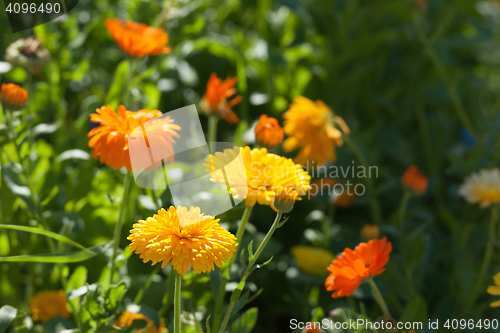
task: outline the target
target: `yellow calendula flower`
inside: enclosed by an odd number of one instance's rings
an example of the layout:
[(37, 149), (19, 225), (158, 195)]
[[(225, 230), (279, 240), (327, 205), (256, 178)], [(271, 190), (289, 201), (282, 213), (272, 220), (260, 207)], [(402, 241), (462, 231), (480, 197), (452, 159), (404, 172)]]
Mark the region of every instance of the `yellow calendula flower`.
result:
[[(283, 144), (283, 149), (287, 152), (300, 149), (298, 154), (295, 159), (296, 162), (305, 165), (308, 161), (313, 162), (317, 165), (321, 165), (328, 161), (336, 162), (336, 157), (335, 146), (343, 146), (342, 134), (341, 129), (346, 135), (350, 134), (350, 130), (342, 118), (335, 116), (325, 103), (319, 100), (315, 102), (302, 96), (299, 96), (294, 99), (289, 108), (283, 115), (284, 123), (284, 132), (288, 137)], [(337, 124), (341, 130), (335, 127)]]
[(329, 251), (318, 247), (308, 246), (296, 246), (292, 248), (292, 254), (296, 261), (300, 269), (305, 273), (313, 275), (324, 276), (328, 274), (327, 268), (335, 258), (335, 255)]
[(30, 311), (31, 311), (33, 320), (38, 321), (42, 321), (44, 322), (52, 318), (59, 316), (66, 318), (71, 317), (66, 307), (67, 301), (64, 289), (57, 291), (46, 290), (38, 293), (31, 299), (30, 304)]
[(153, 265), (162, 261), (162, 269), (170, 260), (174, 270), (183, 275), (192, 267), (196, 273), (206, 272), (214, 269), (214, 264), (221, 268), (223, 263), (233, 256), (237, 246), (236, 237), (218, 224), (219, 220), (201, 213), (199, 207), (191, 207), (188, 211), (187, 207), (171, 207), (167, 210), (163, 209), (153, 216), (134, 224), (127, 239), (131, 241), (130, 249), (139, 255), (143, 262), (151, 261)]
[(298, 195), (296, 190), (290, 189), (285, 187), (275, 186), (274, 191), (276, 194), (272, 205), (270, 206), (277, 212), (282, 212), (287, 213), (291, 211), (293, 207)]
[[(500, 295), (500, 273), (497, 273), (497, 274), (493, 276), (494, 284), (496, 285), (492, 286), (489, 286), (487, 289), (487, 293), (491, 295), (498, 296)], [(490, 303), (490, 306), (493, 307), (500, 307), (500, 300)]]
[[(118, 327), (123, 328), (131, 326), (135, 320), (144, 320), (148, 325), (152, 321), (144, 315), (140, 313), (136, 314), (128, 311), (124, 311), (117, 320), (114, 321), (114, 325)], [(164, 320), (165, 319), (161, 318), (161, 326), (159, 330), (154, 326), (149, 329), (146, 333), (166, 333), (167, 329), (165, 326)], [(135, 333), (143, 333), (143, 329), (135, 330)], [(121, 331), (116, 330), (112, 333), (118, 333)]]
[(479, 203), (480, 206), (484, 208), (489, 206), (492, 204), (496, 204), (500, 203), (500, 171), (497, 167), (491, 170), (485, 169), (481, 169), (478, 173), (474, 173), (466, 179), (464, 184), (459, 189), (458, 193), (466, 199), (470, 203)]
[[(306, 195), (310, 188), (310, 177), (300, 164), (296, 164), (290, 159), (274, 154), (268, 153), (266, 148), (256, 149), (252, 150), (249, 146), (242, 148), (236, 147), (219, 152), (206, 158), (204, 166), (207, 172), (211, 174), (211, 181), (229, 185), (231, 195), (236, 199), (245, 197), (245, 201), (246, 205), (251, 207), (258, 203), (262, 205), (269, 205), (272, 207), (277, 192), (281, 192), (285, 187), (288, 191), (297, 191), (293, 201), (300, 200), (300, 197)], [(232, 163), (241, 152), (243, 163)]]

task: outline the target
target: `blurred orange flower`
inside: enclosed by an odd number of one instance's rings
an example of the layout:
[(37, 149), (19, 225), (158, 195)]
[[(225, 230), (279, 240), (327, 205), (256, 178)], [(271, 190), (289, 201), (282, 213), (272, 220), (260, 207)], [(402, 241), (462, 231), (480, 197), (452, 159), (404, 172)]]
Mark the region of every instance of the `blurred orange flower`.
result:
[(305, 165), (309, 161), (321, 165), (328, 161), (336, 162), (335, 146), (343, 146), (342, 132), (334, 126), (337, 124), (346, 136), (351, 132), (342, 118), (334, 116), (332, 112), (325, 103), (319, 100), (315, 102), (302, 96), (297, 96), (293, 101), (288, 110), (283, 114), (284, 122), (284, 131), (288, 138), (284, 141), (283, 146), (286, 153), (298, 149), (300, 149), (298, 154), (294, 160), (298, 163)]
[[(126, 110), (125, 106), (119, 105), (117, 114), (111, 106), (104, 106), (96, 110), (97, 113), (91, 113), (91, 121), (102, 124), (88, 132), (89, 141), (88, 146), (93, 149), (92, 157), (114, 169), (120, 169), (124, 167), (130, 172), (132, 169), (129, 152), (130, 150), (128, 139), (133, 130), (139, 127), (150, 120), (163, 114), (158, 110), (140, 110), (136, 112)], [(148, 137), (150, 146), (153, 140), (158, 140), (156, 147), (163, 147), (162, 151), (163, 159), (172, 162), (174, 161), (174, 153), (173, 146), (175, 139), (180, 137), (176, 131), (180, 130), (180, 126), (173, 124), (173, 120), (166, 116), (158, 120), (159, 126), (148, 125)], [(150, 161), (149, 151), (144, 151), (141, 149), (135, 149), (145, 156), (134, 156), (134, 158), (145, 162), (144, 168), (155, 168), (162, 164), (161, 160), (151, 166), (147, 161)], [(140, 144), (139, 140), (133, 140), (135, 143)], [(156, 130), (159, 135), (154, 135)]]
[(0, 90), (1, 88), (0, 97), (1, 101), (5, 108), (9, 109), (14, 110), (22, 109), (25, 105), (28, 98), (28, 94), (26, 90), (22, 88), (18, 85), (11, 83), (6, 84), (2, 84)]
[(254, 130), (257, 142), (268, 148), (272, 148), (280, 144), (283, 140), (284, 134), (283, 130), (276, 119), (263, 114), (260, 118)]
[(237, 93), (237, 89), (233, 87), (237, 81), (237, 77), (227, 78), (223, 81), (217, 77), (216, 73), (212, 73), (207, 84), (206, 92), (201, 102), (201, 106), (208, 115), (215, 115), (219, 116), (229, 123), (232, 124), (239, 124), (239, 119), (230, 108), (242, 100), (242, 96), (237, 96), (228, 102), (227, 99)]
[(369, 223), (364, 225), (360, 233), (362, 238), (366, 240), (374, 239), (378, 239), (376, 238), (380, 237), (380, 229), (378, 225)]
[(151, 27), (145, 24), (131, 21), (124, 22), (118, 19), (107, 19), (105, 22), (105, 26), (121, 49), (132, 57), (142, 57), (148, 55), (154, 55), (168, 53), (171, 51), (171, 47), (165, 46), (169, 39), (169, 35), (162, 30), (164, 29)]
[(353, 250), (346, 248), (340, 256), (333, 260), (327, 269), (332, 273), (326, 278), (325, 285), (327, 291), (333, 291), (332, 297), (335, 298), (350, 296), (358, 288), (362, 281), (371, 277), (382, 273), (385, 269), (384, 267), (387, 263), (389, 259), (389, 255), (392, 250), (392, 245), (385, 237), (380, 240), (371, 240), (366, 243), (361, 243)]
[(422, 194), (427, 190), (428, 184), (428, 178), (419, 170), (417, 166), (412, 165), (404, 172), (402, 180), (402, 184), (407, 188), (417, 194)]
[[(119, 318), (114, 321), (114, 325), (118, 327), (123, 328), (131, 326), (135, 320), (143, 320), (148, 324), (152, 322), (151, 320), (144, 315), (140, 313), (136, 314), (128, 311), (123, 311)], [(166, 333), (167, 329), (165, 326), (164, 320), (165, 319), (161, 318), (161, 325), (160, 329), (157, 329), (156, 326), (151, 327), (146, 333)], [(135, 330), (135, 333), (143, 333), (143, 329)], [(115, 333), (120, 333), (119, 329), (112, 332)]]
[(44, 322), (52, 318), (59, 316), (66, 318), (69, 318), (70, 316), (66, 306), (67, 302), (66, 295), (64, 290), (55, 291), (49, 290), (45, 290), (37, 293), (31, 300), (29, 305), (33, 320), (37, 321), (39, 320)]

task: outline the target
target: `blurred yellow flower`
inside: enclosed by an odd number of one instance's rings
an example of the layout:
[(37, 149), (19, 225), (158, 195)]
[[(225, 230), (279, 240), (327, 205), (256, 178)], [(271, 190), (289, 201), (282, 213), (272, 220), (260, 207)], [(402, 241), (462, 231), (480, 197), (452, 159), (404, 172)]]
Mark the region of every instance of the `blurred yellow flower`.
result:
[[(491, 295), (498, 296), (500, 295), (500, 273), (498, 273), (493, 276), (493, 278), (495, 286), (489, 286), (487, 289), (487, 293)], [(499, 307), (500, 305), (500, 300), (490, 303), (490, 306), (493, 307)]]
[[(143, 320), (147, 324), (151, 323), (151, 320), (142, 314), (140, 313), (135, 314), (128, 311), (124, 311), (117, 320), (114, 321), (114, 325), (118, 327), (123, 328), (131, 326), (135, 320)], [(164, 320), (165, 319), (161, 318), (161, 326), (159, 330), (154, 326), (145, 333), (166, 333), (167, 329), (165, 326)], [(143, 329), (135, 330), (135, 333), (143, 333)], [(119, 329), (112, 332), (115, 333), (120, 333)]]
[(318, 247), (308, 246), (296, 246), (292, 248), (292, 253), (300, 269), (305, 273), (313, 275), (324, 276), (328, 274), (327, 268), (335, 258), (335, 255), (329, 251)]
[(199, 207), (191, 207), (188, 211), (187, 207), (171, 207), (167, 210), (163, 209), (153, 216), (134, 224), (127, 239), (131, 241), (130, 249), (140, 255), (144, 263), (152, 260), (152, 265), (162, 261), (162, 269), (170, 260), (174, 270), (183, 275), (192, 267), (196, 273), (206, 272), (214, 269), (214, 262), (218, 267), (222, 267), (223, 263), (233, 256), (237, 246), (236, 237), (218, 225), (219, 220), (201, 213)]
[[(204, 166), (207, 172), (211, 174), (211, 180), (218, 183), (225, 184), (227, 179), (230, 186), (230, 191), (233, 197), (237, 199), (245, 196), (245, 202), (247, 206), (253, 206), (257, 203), (272, 206), (276, 193), (284, 188), (296, 191), (295, 200), (301, 200), (300, 196), (304, 196), (310, 188), (310, 177), (300, 164), (296, 164), (290, 159), (269, 153), (266, 148), (256, 149), (252, 150), (249, 146), (242, 148), (236, 147), (219, 152), (206, 158)], [(241, 151), (244, 165), (237, 167), (231, 167), (231, 162), (235, 160)], [(225, 172), (221, 172), (223, 167)]]
[(361, 237), (365, 240), (367, 240), (376, 239), (380, 237), (380, 230), (379, 225), (367, 223), (369, 224), (365, 224), (361, 230)]
[(298, 154), (295, 159), (296, 162), (304, 165), (309, 161), (321, 165), (328, 161), (336, 162), (335, 146), (343, 146), (342, 132), (334, 126), (337, 124), (346, 136), (351, 132), (342, 118), (334, 116), (332, 112), (325, 103), (319, 100), (315, 102), (302, 96), (297, 96), (294, 100), (287, 111), (283, 114), (284, 122), (284, 132), (288, 137), (283, 144), (283, 149), (287, 152), (300, 149)]
[(478, 173), (474, 173), (466, 179), (464, 184), (459, 189), (458, 193), (466, 199), (470, 203), (479, 203), (480, 206), (484, 208), (494, 204), (500, 203), (500, 172), (498, 168), (492, 169), (481, 169)]
[(29, 305), (33, 320), (38, 321), (42, 321), (44, 322), (52, 318), (59, 316), (66, 318), (69, 318), (70, 316), (66, 306), (67, 302), (65, 292), (64, 290), (54, 291), (48, 290), (38, 292), (33, 298), (32, 298)]

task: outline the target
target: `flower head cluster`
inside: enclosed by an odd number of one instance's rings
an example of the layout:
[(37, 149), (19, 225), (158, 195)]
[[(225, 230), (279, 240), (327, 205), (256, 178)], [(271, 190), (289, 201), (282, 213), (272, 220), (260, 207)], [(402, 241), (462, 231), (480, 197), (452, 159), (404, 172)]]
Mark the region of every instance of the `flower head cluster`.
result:
[(28, 94), (26, 90), (17, 85), (12, 83), (2, 84), (0, 90), (1, 88), (0, 95), (0, 99), (4, 107), (13, 110), (18, 110), (24, 108), (25, 105), (28, 98)]
[[(134, 130), (136, 130), (142, 133), (141, 125), (152, 119), (162, 115), (161, 111), (144, 109), (136, 112), (127, 111), (124, 105), (119, 105), (117, 114), (110, 106), (104, 106), (96, 110), (98, 112), (91, 114), (91, 121), (101, 125), (93, 129), (88, 133), (89, 141), (88, 146), (93, 149), (92, 158), (99, 158), (100, 162), (105, 164), (114, 169), (120, 169), (124, 167), (129, 171), (133, 170), (130, 157), (129, 137)], [(148, 131), (147, 135), (148, 143), (157, 147), (162, 147), (162, 154), (165, 160), (173, 162), (174, 158), (174, 152), (173, 145), (175, 142), (175, 138), (180, 138), (177, 132), (181, 129), (167, 115), (151, 122), (148, 126)], [(144, 154), (144, 156), (134, 156), (134, 158), (140, 161), (150, 161), (149, 152), (142, 149), (135, 149), (139, 153)], [(131, 144), (140, 144), (139, 140), (132, 140)], [(161, 165), (161, 161), (150, 167), (154, 168)], [(149, 167), (149, 162), (143, 166)], [(154, 126), (156, 121), (159, 126)]]
[[(232, 196), (237, 199), (245, 196), (245, 202), (247, 206), (253, 206), (257, 203), (273, 207), (274, 201), (277, 194), (287, 195), (292, 197), (293, 201), (302, 199), (300, 197), (306, 195), (310, 187), (310, 177), (304, 169), (299, 164), (295, 164), (293, 160), (270, 153), (265, 148), (252, 150), (249, 146), (243, 148), (235, 147), (232, 149), (227, 149), (222, 152), (217, 152), (205, 159), (205, 168), (207, 172), (211, 174), (211, 180), (218, 183), (225, 184), (227, 180)], [(231, 167), (231, 163), (240, 153), (241, 152), (244, 164), (239, 167)]]
[(44, 322), (52, 318), (59, 316), (66, 318), (71, 317), (67, 309), (67, 302), (65, 292), (64, 290), (54, 291), (46, 290), (38, 293), (32, 298), (29, 305), (33, 320), (38, 321), (42, 321)]
[(226, 121), (231, 124), (239, 124), (239, 119), (230, 108), (240, 102), (242, 98), (241, 96), (237, 96), (230, 101), (227, 101), (228, 98), (236, 94), (237, 90), (234, 86), (237, 81), (237, 77), (227, 78), (223, 81), (217, 77), (216, 73), (212, 73), (206, 87), (206, 92), (201, 102), (201, 105), (204, 111), (209, 115), (217, 115)]
[(214, 269), (214, 264), (221, 268), (223, 263), (233, 256), (237, 246), (236, 237), (218, 224), (219, 220), (201, 213), (199, 208), (191, 207), (188, 211), (187, 207), (171, 207), (167, 210), (162, 209), (152, 217), (140, 221), (134, 225), (127, 239), (131, 241), (130, 249), (136, 252), (145, 263), (151, 261), (153, 265), (161, 261), (164, 268), (170, 260), (173, 268), (183, 276), (192, 267), (196, 273), (206, 272)]
[(350, 130), (345, 123), (342, 118), (334, 116), (332, 112), (325, 103), (318, 100), (316, 102), (301, 96), (295, 98), (289, 108), (283, 116), (284, 120), (284, 131), (288, 138), (283, 142), (283, 148), (287, 152), (300, 149), (298, 154), (295, 159), (296, 163), (305, 164), (310, 161), (320, 165), (328, 161), (336, 162), (335, 146), (343, 146), (342, 132), (334, 126), (339, 126), (345, 134), (349, 134)]
[(464, 184), (459, 189), (459, 194), (465, 198), (469, 203), (478, 203), (482, 207), (487, 207), (491, 205), (500, 203), (500, 170), (497, 168), (489, 170), (485, 169), (480, 170), (478, 173), (474, 173), (466, 179)]
[(416, 194), (420, 194), (424, 193), (427, 189), (428, 185), (428, 178), (419, 170), (417, 166), (412, 165), (405, 171), (403, 175), (402, 182), (403, 186)]
[(389, 255), (392, 250), (392, 245), (385, 237), (380, 240), (371, 240), (366, 243), (361, 243), (353, 250), (346, 248), (339, 257), (333, 260), (328, 269), (331, 273), (327, 278), (325, 282), (325, 286), (327, 290), (333, 292), (332, 297), (335, 298), (350, 296), (358, 288), (362, 281), (371, 277), (382, 273), (385, 269), (384, 267), (387, 263), (389, 259)]
[(276, 119), (263, 114), (260, 118), (254, 130), (256, 139), (257, 142), (266, 147), (271, 148), (275, 147), (280, 144), (283, 140), (284, 134), (283, 130)]
[(105, 26), (121, 49), (126, 53), (134, 57), (142, 57), (148, 55), (155, 55), (169, 53), (172, 49), (166, 45), (169, 40), (169, 36), (165, 33), (163, 29), (151, 27), (141, 23), (137, 23), (129, 20), (125, 23), (118, 19), (107, 19), (105, 22)]
[[(134, 313), (127, 311), (123, 311), (123, 312), (118, 319), (113, 322), (116, 327), (125, 328), (131, 326), (135, 320), (142, 320), (146, 322), (146, 324), (149, 324), (153, 321), (141, 313)], [(145, 332), (141, 329), (135, 331), (135, 333), (166, 333), (167, 331), (163, 318), (161, 318), (161, 327), (158, 329), (154, 326), (149, 329), (149, 330)], [(118, 333), (121, 332), (117, 330), (112, 333)]]
[[(500, 295), (500, 273), (498, 273), (493, 276), (494, 284), (496, 285), (492, 286), (489, 286), (487, 289), (487, 293), (491, 295), (498, 296)], [(490, 303), (490, 306), (493, 307), (500, 307), (500, 300)]]
[(20, 39), (9, 45), (6, 50), (5, 59), (14, 66), (19, 66), (24, 68), (30, 72), (38, 75), (43, 69), (50, 59), (50, 54), (43, 46), (40, 40), (36, 37), (29, 37), (25, 39)]
[(308, 274), (321, 276), (325, 276), (328, 272), (326, 268), (335, 258), (334, 254), (326, 250), (319, 247), (307, 246), (296, 246), (292, 248), (292, 254), (300, 269), (304, 272)]

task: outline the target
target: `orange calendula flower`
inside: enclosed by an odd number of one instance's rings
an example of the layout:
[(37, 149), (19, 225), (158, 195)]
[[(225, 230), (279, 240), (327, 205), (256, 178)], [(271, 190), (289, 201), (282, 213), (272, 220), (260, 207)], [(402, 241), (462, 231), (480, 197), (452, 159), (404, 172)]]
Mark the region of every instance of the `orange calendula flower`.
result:
[(59, 316), (66, 318), (69, 318), (70, 316), (66, 306), (67, 302), (65, 292), (64, 290), (54, 291), (45, 290), (38, 293), (32, 299), (29, 306), (31, 311), (33, 320), (38, 321), (42, 321), (44, 322), (52, 318)]
[(280, 144), (283, 140), (284, 134), (283, 130), (276, 119), (265, 115), (261, 115), (259, 121), (256, 126), (254, 130), (256, 138), (256, 141), (266, 147), (271, 148), (275, 147)]
[(389, 259), (389, 255), (392, 250), (392, 245), (385, 237), (380, 240), (371, 240), (366, 243), (361, 243), (353, 250), (346, 248), (340, 256), (333, 260), (328, 269), (331, 273), (327, 278), (325, 282), (326, 289), (333, 292), (332, 297), (335, 298), (350, 296), (358, 288), (362, 281), (371, 277), (382, 273), (385, 269), (384, 267)]
[[(174, 156), (173, 144), (175, 143), (175, 138), (179, 138), (177, 131), (181, 130), (178, 125), (174, 124), (172, 119), (167, 116), (159, 117), (163, 114), (157, 110), (148, 110), (146, 109), (135, 112), (126, 110), (125, 106), (119, 105), (117, 114), (110, 106), (104, 106), (96, 110), (98, 112), (91, 114), (91, 121), (102, 124), (88, 132), (89, 141), (88, 146), (93, 149), (92, 157), (114, 169), (120, 169), (124, 167), (129, 171), (133, 170), (130, 158), (129, 136), (132, 134), (143, 137), (142, 130), (143, 126), (147, 121), (147, 142), (149, 147), (156, 146), (156, 151), (161, 150), (162, 158), (167, 161), (174, 162)], [(140, 169), (155, 168), (162, 164), (161, 160), (150, 166), (150, 158), (148, 149), (141, 149), (140, 145), (144, 143), (140, 140), (131, 140), (131, 144), (137, 144), (139, 148), (133, 150), (139, 154), (143, 154), (143, 156), (134, 156), (134, 159), (139, 162), (135, 163), (134, 169)], [(138, 133), (132, 133), (135, 129)], [(154, 118), (158, 118), (156, 119), (150, 122)]]
[(107, 19), (105, 22), (105, 26), (121, 49), (132, 57), (142, 57), (148, 55), (155, 55), (169, 53), (172, 49), (166, 45), (169, 40), (169, 35), (162, 30), (164, 29), (151, 27), (145, 24), (131, 21), (124, 22), (118, 19)]
[[(281, 194), (287, 196), (287, 201), (291, 201), (301, 200), (300, 196), (305, 196), (310, 188), (310, 177), (300, 164), (296, 164), (290, 159), (269, 153), (266, 148), (256, 149), (252, 150), (249, 146), (242, 148), (236, 147), (219, 152), (206, 158), (204, 166), (207, 172), (211, 174), (211, 181), (223, 184), (227, 183), (230, 187), (230, 193), (236, 200), (245, 197), (245, 202), (247, 206), (253, 206), (257, 203), (264, 205), (269, 205), (275, 209), (277, 209), (273, 206), (276, 195)], [(242, 165), (231, 166), (231, 162), (234, 161), (241, 151), (243, 160)]]
[(362, 238), (366, 240), (375, 239), (379, 238), (380, 236), (380, 229), (378, 225), (374, 224), (366, 223), (362, 228), (360, 233)]
[[(498, 296), (500, 296), (500, 273), (498, 273), (493, 276), (494, 283), (495, 285), (493, 286), (489, 286), (487, 289), (487, 293), (491, 295)], [(490, 306), (493, 307), (500, 307), (500, 300), (490, 303)]]
[(1, 85), (0, 99), (5, 108), (13, 110), (18, 110), (24, 108), (25, 105), (28, 98), (28, 94), (26, 90), (22, 88), (18, 85), (11, 83), (6, 84)]
[[(114, 325), (118, 327), (123, 328), (131, 326), (135, 320), (142, 320), (146, 322), (146, 324), (150, 324), (152, 322), (149, 318), (144, 315), (140, 313), (134, 313), (127, 311), (123, 311), (123, 312), (118, 319), (114, 321)], [(141, 329), (135, 331), (135, 333), (166, 333), (167, 331), (163, 318), (160, 318), (161, 326), (158, 330), (154, 325), (149, 330), (145, 332)], [(118, 333), (121, 331), (116, 330), (112, 333)]]
[[(343, 146), (342, 134), (341, 129), (347, 136), (351, 132), (342, 118), (335, 116), (325, 103), (319, 100), (315, 102), (302, 96), (297, 96), (294, 100), (287, 111), (283, 114), (284, 122), (284, 131), (288, 138), (283, 142), (283, 147), (286, 152), (300, 149), (298, 154), (295, 159), (296, 162), (304, 165), (309, 161), (321, 165), (328, 161), (336, 162), (335, 146)], [(341, 130), (335, 128), (337, 124)]]
[(491, 170), (485, 169), (481, 169), (478, 173), (474, 173), (466, 179), (464, 184), (459, 189), (459, 194), (465, 198), (470, 203), (479, 203), (480, 207), (488, 207), (491, 205), (500, 203), (500, 171), (497, 167)]
[(412, 191), (417, 194), (422, 194), (427, 190), (428, 184), (428, 178), (419, 170), (417, 166), (412, 165), (405, 171), (403, 175), (402, 182), (403, 186), (404, 186)]
[(217, 115), (226, 121), (231, 124), (239, 124), (239, 119), (230, 108), (242, 100), (242, 96), (237, 96), (228, 102), (227, 99), (237, 93), (237, 89), (233, 87), (237, 81), (237, 77), (227, 78), (223, 81), (217, 77), (216, 73), (212, 73), (207, 84), (206, 92), (201, 102), (201, 105), (204, 111), (209, 115)]
[(189, 210), (185, 207), (171, 207), (167, 210), (163, 209), (153, 216), (134, 224), (127, 239), (131, 241), (130, 249), (136, 252), (145, 263), (151, 261), (153, 266), (160, 261), (163, 269), (170, 260), (174, 269), (183, 276), (192, 267), (197, 274), (213, 270), (214, 264), (221, 268), (223, 263), (233, 256), (237, 246), (236, 237), (218, 224), (219, 220), (201, 213), (199, 208), (192, 206)]

